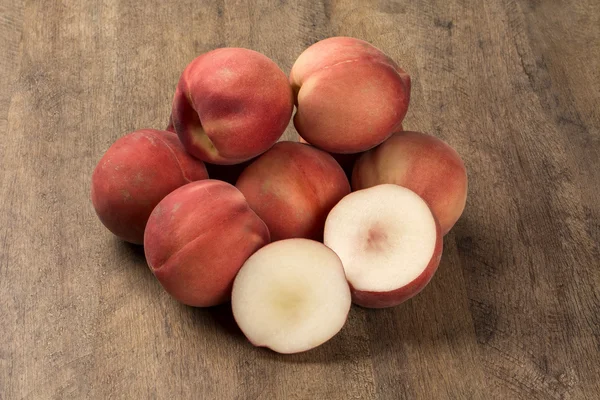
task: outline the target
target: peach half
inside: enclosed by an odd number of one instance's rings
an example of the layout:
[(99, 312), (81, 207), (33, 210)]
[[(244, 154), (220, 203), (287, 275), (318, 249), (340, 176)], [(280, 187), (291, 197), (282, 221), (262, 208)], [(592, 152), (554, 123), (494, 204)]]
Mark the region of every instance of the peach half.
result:
[(363, 307), (380, 308), (395, 306), (418, 294), (430, 281), (438, 267), (442, 253), (442, 237), (439, 225), (425, 201), (411, 190), (392, 184), (385, 184), (354, 192), (343, 198), (331, 211), (327, 218), (324, 233), (324, 244), (330, 248), (340, 257), (351, 289), (353, 302)]

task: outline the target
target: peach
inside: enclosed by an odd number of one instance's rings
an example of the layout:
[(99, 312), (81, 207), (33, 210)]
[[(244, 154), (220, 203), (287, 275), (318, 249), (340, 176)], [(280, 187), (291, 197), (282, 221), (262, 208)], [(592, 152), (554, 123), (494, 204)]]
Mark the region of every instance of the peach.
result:
[(126, 241), (137, 244), (143, 244), (144, 228), (153, 209), (166, 195), (177, 188), (190, 182), (209, 178), (203, 162), (193, 157), (186, 152), (175, 134), (169, 132), (150, 129), (142, 129), (123, 136), (110, 146), (93, 171), (91, 185), (91, 198), (93, 206), (101, 222), (115, 235)]
[(382, 184), (354, 192), (344, 197), (331, 211), (327, 218), (324, 233), (324, 244), (335, 252), (341, 259), (351, 290), (353, 302), (358, 305), (371, 308), (382, 308), (396, 306), (416, 295), (424, 289), (437, 271), (443, 249), (443, 240), (439, 224), (426, 202), (412, 190), (393, 184)]
[(277, 352), (287, 354), (296, 353), (310, 350), (328, 341), (340, 331), (344, 325), (351, 307), (351, 294), (340, 258), (330, 249), (321, 243), (305, 239), (288, 239), (272, 243), (260, 249), (247, 260), (237, 275), (234, 282), (231, 301), (232, 311), (236, 322), (249, 341), (256, 346), (269, 348)]
[(209, 179), (188, 184), (177, 189), (165, 197), (155, 208), (149, 218), (144, 238), (145, 255), (150, 269), (167, 292), (175, 299), (190, 306), (207, 307), (224, 303), (230, 299), (233, 281), (238, 271), (246, 260), (256, 251), (269, 242), (269, 232), (264, 222), (251, 210), (243, 196), (233, 185), (220, 181)]
[(440, 139), (428, 134), (411, 131), (397, 132), (381, 145), (367, 152), (356, 162), (352, 175), (352, 190), (359, 190), (380, 184), (389, 183), (400, 185), (412, 190), (424, 199), (428, 203), (439, 222), (444, 235), (451, 229), (460, 217), (465, 207), (467, 195), (468, 183), (466, 168), (459, 154), (450, 146)]
[(174, 96), (172, 108), (172, 120), (174, 128), (187, 151), (204, 161), (216, 164), (237, 164), (257, 156), (271, 147), (280, 137), (288, 125), (293, 109), (293, 94), (287, 78), (282, 70), (270, 59), (264, 55), (252, 50), (240, 48), (220, 48), (198, 56), (186, 67), (181, 76)]
[(327, 153), (311, 146), (294, 142), (283, 142), (275, 145), (244, 170), (235, 186), (243, 193), (251, 207), (268, 226), (272, 241), (291, 238), (302, 238), (318, 240), (322, 238), (324, 224), (327, 214), (340, 199), (350, 192), (350, 186), (344, 172), (336, 161)]
[(327, 151), (337, 153), (356, 153), (365, 151), (381, 143), (394, 132), (398, 130), (407, 112), (410, 98), (410, 76), (383, 52), (365, 41), (347, 37), (334, 37), (317, 42), (302, 53), (293, 65), (290, 75), (290, 82), (294, 90), (297, 109), (294, 119), (294, 124), (297, 130), (308, 143)]

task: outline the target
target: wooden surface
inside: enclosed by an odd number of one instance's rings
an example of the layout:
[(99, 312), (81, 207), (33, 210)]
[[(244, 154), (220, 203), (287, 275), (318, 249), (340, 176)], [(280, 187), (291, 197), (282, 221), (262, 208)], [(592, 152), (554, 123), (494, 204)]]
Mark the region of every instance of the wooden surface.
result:
[[(600, 391), (600, 205), (600, 2), (595, 0), (405, 1), (232, 1), (0, 0), (0, 399), (423, 399), (598, 399)], [(330, 342), (310, 352), (286, 357), (250, 346), (236, 328), (227, 306), (206, 310), (181, 306), (165, 294), (146, 266), (142, 250), (115, 240), (96, 218), (89, 199), (90, 175), (97, 161), (114, 140), (128, 132), (142, 127), (164, 128), (176, 82), (185, 65), (198, 54), (220, 46), (248, 46), (274, 59), (287, 74), (302, 49), (322, 38), (339, 34), (366, 39), (390, 54), (413, 78), (412, 102), (404, 127), (434, 133), (454, 146), (464, 158), (470, 177), (469, 202), (462, 218), (445, 240), (445, 252), (437, 275), (423, 293), (397, 308), (376, 311), (353, 308), (347, 326)], [(295, 137), (291, 125), (285, 137)]]

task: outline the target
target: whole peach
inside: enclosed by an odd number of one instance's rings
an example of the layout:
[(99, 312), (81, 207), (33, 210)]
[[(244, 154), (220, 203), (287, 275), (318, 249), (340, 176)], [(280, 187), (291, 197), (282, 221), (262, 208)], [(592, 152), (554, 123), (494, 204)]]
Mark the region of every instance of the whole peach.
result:
[(271, 233), (271, 240), (276, 240), (292, 238), (304, 238), (318, 240), (322, 239), (324, 223), (328, 213), (339, 200), (350, 192), (350, 185), (341, 167), (328, 153), (306, 144), (284, 141), (276, 144), (244, 170), (236, 184), (258, 216), (265, 221)]
[(216, 164), (237, 164), (257, 156), (272, 146), (280, 137), (288, 125), (293, 109), (293, 97), (291, 88), (285, 74), (271, 59), (256, 51), (240, 48), (220, 48), (200, 55), (189, 64), (182, 73), (174, 96), (172, 108), (172, 124), (187, 151), (204, 161)]
[(369, 149), (381, 143), (394, 132), (398, 130), (407, 112), (410, 98), (410, 76), (383, 52), (365, 41), (347, 37), (333, 37), (318, 42), (308, 48), (298, 57), (291, 70), (290, 81), (294, 90), (297, 110), (294, 120), (295, 127), (305, 140), (315, 146), (333, 153), (358, 153)]
[(182, 186), (165, 197), (156, 207), (149, 218), (144, 238), (145, 255), (150, 268), (165, 290), (175, 299), (190, 306), (205, 307), (217, 305), (229, 300), (233, 281), (238, 271), (246, 260), (257, 250), (269, 242), (269, 232), (265, 224), (248, 205), (243, 195), (233, 185), (220, 181), (209, 179)]
[(93, 171), (91, 185), (91, 198), (93, 206), (101, 222), (115, 235), (126, 241), (142, 245), (145, 226), (152, 210), (166, 195), (177, 188), (190, 182), (209, 178), (203, 162), (193, 157), (186, 152), (175, 134), (169, 132), (150, 129), (143, 129), (128, 134), (118, 139), (105, 153)]

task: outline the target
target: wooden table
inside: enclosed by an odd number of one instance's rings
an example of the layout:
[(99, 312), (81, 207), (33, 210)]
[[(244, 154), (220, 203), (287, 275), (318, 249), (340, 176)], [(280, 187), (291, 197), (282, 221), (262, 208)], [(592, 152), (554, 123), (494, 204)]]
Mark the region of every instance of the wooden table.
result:
[[(598, 399), (600, 395), (600, 241), (600, 4), (597, 0), (517, 1), (230, 1), (0, 0), (0, 399), (7, 399), (389, 399)], [(142, 127), (165, 128), (179, 72), (198, 54), (222, 46), (250, 47), (274, 59), (287, 74), (302, 50), (319, 39), (340, 35), (364, 38), (391, 55), (413, 78), (412, 102), (404, 127), (436, 134), (458, 149), (468, 167), (470, 182), (468, 205), (462, 218), (445, 240), (445, 251), (437, 276), (419, 296), (396, 308), (381, 310), (352, 309), (347, 326), (333, 340), (310, 352), (287, 356), (252, 347), (235, 326), (228, 306), (198, 310), (178, 304), (164, 292), (145, 264), (142, 250), (113, 238), (97, 219), (89, 199), (91, 172), (103, 153), (118, 136)], [(291, 124), (284, 137), (296, 138)]]

